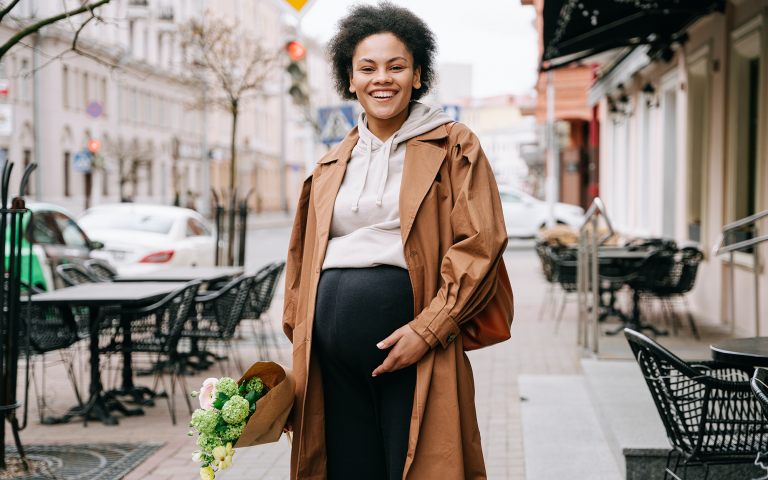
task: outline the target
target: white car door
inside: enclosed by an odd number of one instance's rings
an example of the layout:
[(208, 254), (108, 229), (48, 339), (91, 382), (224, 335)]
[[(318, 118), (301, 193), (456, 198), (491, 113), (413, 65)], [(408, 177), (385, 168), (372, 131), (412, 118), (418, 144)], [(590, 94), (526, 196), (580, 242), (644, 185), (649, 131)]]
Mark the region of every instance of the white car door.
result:
[(505, 192), (500, 192), (503, 212), (508, 237), (522, 237), (530, 235), (528, 225), (530, 222), (526, 220), (528, 208), (520, 197), (511, 193)]

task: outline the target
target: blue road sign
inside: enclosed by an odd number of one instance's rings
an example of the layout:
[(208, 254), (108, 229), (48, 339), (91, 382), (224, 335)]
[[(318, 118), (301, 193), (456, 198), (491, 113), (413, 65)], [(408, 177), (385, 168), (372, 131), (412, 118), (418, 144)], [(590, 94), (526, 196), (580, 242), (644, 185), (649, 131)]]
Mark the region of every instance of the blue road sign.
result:
[(449, 116), (455, 121), (460, 121), (460, 107), (458, 106), (451, 105), (449, 106), (443, 106), (443, 109), (445, 113)]
[(87, 151), (82, 151), (75, 154), (73, 160), (73, 165), (76, 172), (81, 173), (91, 173), (91, 152)]
[(317, 109), (321, 128), (321, 141), (327, 144), (339, 142), (343, 140), (349, 132), (357, 123), (357, 119), (355, 116), (353, 105), (345, 105), (343, 106), (329, 107)]
[(104, 108), (102, 103), (97, 100), (92, 100), (87, 102), (85, 110), (88, 115), (94, 118), (96, 118), (102, 115)]

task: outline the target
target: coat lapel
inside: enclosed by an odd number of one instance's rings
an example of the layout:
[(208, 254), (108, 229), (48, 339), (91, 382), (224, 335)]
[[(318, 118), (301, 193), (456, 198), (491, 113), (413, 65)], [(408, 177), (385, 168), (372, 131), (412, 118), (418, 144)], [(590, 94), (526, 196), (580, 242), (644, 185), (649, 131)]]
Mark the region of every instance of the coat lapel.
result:
[(432, 141), (444, 139), (448, 136), (445, 126), (440, 126), (430, 132), (408, 141), (406, 151), (401, 185), (399, 197), (399, 205), (402, 241), (405, 246), (419, 207), (431, 187), (440, 168), (446, 157), (446, 150), (436, 145)]

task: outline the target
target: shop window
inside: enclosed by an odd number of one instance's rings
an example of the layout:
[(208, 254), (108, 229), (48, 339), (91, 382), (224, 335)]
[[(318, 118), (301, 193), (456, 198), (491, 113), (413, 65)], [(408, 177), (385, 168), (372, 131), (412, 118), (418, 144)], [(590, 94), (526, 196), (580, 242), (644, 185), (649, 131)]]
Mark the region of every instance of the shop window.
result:
[(64, 191), (64, 196), (68, 198), (71, 194), (70, 189), (70, 152), (66, 151), (65, 150), (63, 160), (63, 169)]
[(63, 108), (70, 108), (69, 89), (69, 72), (67, 67), (63, 65), (62, 72), (62, 94)]

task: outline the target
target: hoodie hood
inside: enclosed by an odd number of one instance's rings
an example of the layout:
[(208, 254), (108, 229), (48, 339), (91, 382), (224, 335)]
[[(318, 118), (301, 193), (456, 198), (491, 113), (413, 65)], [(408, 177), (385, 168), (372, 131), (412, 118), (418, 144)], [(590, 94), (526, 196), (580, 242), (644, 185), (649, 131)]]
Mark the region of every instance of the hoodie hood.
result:
[(367, 117), (365, 112), (361, 112), (358, 123), (358, 130), (360, 137), (360, 143), (364, 146), (367, 168), (358, 188), (354, 203), (351, 208), (354, 213), (358, 211), (359, 201), (372, 165), (381, 162), (385, 162), (387, 166), (378, 170), (382, 171), (380, 179), (376, 179), (378, 186), (378, 192), (376, 198), (376, 205), (381, 206), (388, 174), (390, 157), (391, 153), (401, 144), (408, 140), (428, 132), (442, 125), (455, 121), (439, 107), (431, 107), (418, 102), (412, 102), (410, 106), (410, 114), (399, 130), (384, 142), (371, 133), (367, 126)]

